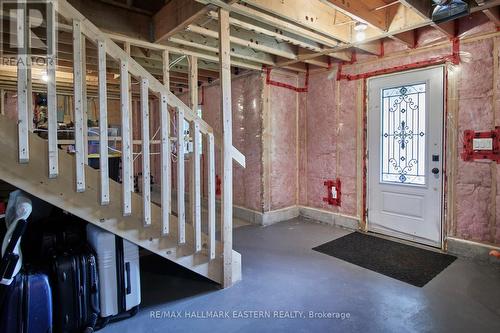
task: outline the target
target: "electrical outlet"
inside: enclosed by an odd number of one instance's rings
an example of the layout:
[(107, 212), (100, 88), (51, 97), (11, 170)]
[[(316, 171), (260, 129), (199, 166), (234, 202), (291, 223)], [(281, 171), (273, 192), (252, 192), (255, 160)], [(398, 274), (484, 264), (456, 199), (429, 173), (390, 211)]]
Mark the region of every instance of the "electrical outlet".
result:
[(474, 138), (473, 141), (473, 150), (493, 150), (493, 139), (491, 138)]

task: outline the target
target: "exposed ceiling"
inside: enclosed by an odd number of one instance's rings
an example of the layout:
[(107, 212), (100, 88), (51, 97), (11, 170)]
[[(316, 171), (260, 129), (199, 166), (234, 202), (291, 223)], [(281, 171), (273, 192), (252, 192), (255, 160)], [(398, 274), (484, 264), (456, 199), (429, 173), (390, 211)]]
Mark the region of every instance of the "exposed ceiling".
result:
[[(130, 45), (131, 56), (155, 76), (161, 78), (163, 74), (163, 51), (169, 51), (171, 64), (170, 79), (172, 90), (188, 86), (188, 61), (185, 55), (197, 57), (199, 71), (199, 80), (206, 83), (218, 78), (218, 7), (230, 10), (231, 38), (231, 64), (236, 69), (261, 70), (263, 66), (284, 68), (296, 72), (305, 72), (309, 69), (329, 68), (332, 63), (351, 60), (354, 53), (380, 54), (382, 41), (390, 39), (410, 47), (415, 47), (417, 33), (421, 29), (437, 29), (444, 39), (454, 37), (464, 31), (458, 31), (454, 20), (436, 25), (430, 18), (433, 7), (431, 0), (217, 0), (69, 0), (69, 2), (118, 43)], [(469, 4), (472, 20), (467, 29), (488, 20), (500, 28), (500, 0), (471, 0)], [(71, 31), (61, 24), (59, 34), (59, 70), (68, 73), (72, 72), (72, 42)], [(92, 41), (87, 42), (87, 69), (91, 74), (97, 67), (97, 51)], [(356, 28), (359, 22), (366, 23), (363, 40), (358, 40)], [(118, 72), (118, 65), (108, 58), (108, 68), (111, 78)]]

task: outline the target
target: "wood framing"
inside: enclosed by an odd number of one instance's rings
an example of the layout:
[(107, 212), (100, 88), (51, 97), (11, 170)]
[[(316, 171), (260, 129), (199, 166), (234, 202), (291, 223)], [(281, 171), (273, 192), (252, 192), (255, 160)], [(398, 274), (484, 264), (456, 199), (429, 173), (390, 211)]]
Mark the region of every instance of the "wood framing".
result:
[(85, 191), (85, 172), (84, 167), (85, 163), (84, 120), (84, 106), (82, 65), (82, 37), (80, 20), (73, 20), (73, 53), (74, 59), (73, 63), (74, 71), (73, 77), (74, 83), (74, 118), (75, 158), (76, 186), (76, 191), (81, 192)]
[[(65, 70), (60, 72), (55, 65), (49, 77), (59, 85), (52, 84), (48, 90), (53, 92), (53, 111), (57, 108), (57, 94), (72, 95), (75, 108), (71, 116), (76, 128), (74, 140), (58, 140), (55, 130), (55, 144), (75, 144), (76, 154), (58, 154), (59, 169), (58, 177), (49, 180), (47, 164), (51, 155), (46, 140), (29, 131), (29, 112), (25, 120), (27, 138), (26, 144), (33, 148), (33, 160), (21, 165), (15, 156), (19, 154), (18, 140), (12, 140), (18, 133), (14, 122), (1, 115), (0, 149), (6, 158), (0, 171), (2, 178), (11, 180), (14, 185), (104, 229), (226, 286), (241, 278), (241, 256), (232, 250), (232, 194), (230, 190), (224, 190), (230, 201), (225, 206), (225, 249), (216, 237), (215, 174), (215, 144), (220, 145), (223, 141), (224, 165), (232, 168), (232, 160), (245, 166), (245, 157), (232, 145), (231, 136), (230, 79), (229, 26), (221, 33), (224, 66), (222, 70), (226, 87), (223, 92), (224, 100), (224, 141), (214, 136), (213, 129), (197, 115), (197, 95), (190, 108), (169, 91), (170, 71), (169, 54), (172, 49), (139, 50), (147, 58), (140, 58), (146, 63), (153, 52), (160, 66), (150, 66), (157, 70), (154, 76), (131, 56), (135, 47), (129, 40), (122, 43), (123, 49), (64, 0), (59, 0), (57, 10), (65, 30), (71, 32), (60, 54)], [(85, 105), (87, 84), (90, 96), (99, 98), (99, 134), (89, 136), (91, 141), (99, 140), (100, 171), (85, 165)], [(186, 224), (184, 203), (185, 193), (184, 183), (185, 139), (184, 125), (186, 121), (193, 123), (194, 151), (193, 155), (195, 198), (195, 221)], [(132, 188), (133, 155), (132, 146), (131, 98), (140, 92), (141, 121), (136, 124), (141, 127), (141, 140), (135, 140), (142, 146), (142, 195), (134, 194)], [(207, 136), (208, 144), (210, 189), (209, 200), (209, 235), (201, 230), (201, 152), (202, 134)], [(152, 143), (160, 145), (161, 167), (162, 207), (150, 204), (150, 147)], [(121, 184), (108, 179), (108, 140), (119, 140), (122, 162)], [(108, 135), (108, 100), (118, 96), (120, 100), (121, 136), (113, 137)], [(161, 140), (150, 140), (150, 108), (158, 97), (160, 102)], [(171, 214), (171, 159), (177, 161), (177, 215)], [(29, 72), (24, 72), (23, 85), (18, 93), (25, 109), (30, 109)], [(34, 65), (34, 90), (43, 93), (46, 84), (40, 75), (45, 68)], [(196, 54), (190, 54), (194, 60), (190, 72), (192, 91), (198, 91), (198, 69), (196, 65)], [(171, 138), (168, 106), (174, 107), (176, 115), (176, 138)], [(23, 17), (20, 31), (24, 42), (28, 18)], [(225, 186), (232, 186), (232, 172), (225, 172)], [(16, 78), (16, 67), (7, 70), (9, 77)], [(176, 157), (171, 151), (170, 141), (176, 141)], [(220, 22), (228, 23), (227, 11)], [(48, 41), (55, 41), (49, 28)], [(65, 105), (69, 106), (73, 102), (66, 98)], [(217, 52), (213, 52), (213, 59), (219, 59)], [(223, 284), (223, 274), (230, 283)], [(52, 112), (53, 119), (57, 120), (57, 112)], [(212, 70), (214, 65), (202, 63)], [(27, 60), (27, 53), (19, 53)], [(75, 177), (80, 188), (75, 188)], [(0, 102), (3, 111), (3, 95)]]
[(185, 229), (185, 175), (184, 152), (184, 113), (182, 109), (176, 108), (176, 113), (177, 121), (176, 119), (177, 135), (177, 208), (178, 230), (178, 244), (184, 244), (186, 240)]
[(99, 153), (100, 175), (100, 201), (101, 205), (108, 205), (110, 200), (109, 193), (109, 177), (108, 154), (108, 134), (107, 93), (106, 62), (105, 41), (101, 40), (97, 41), (99, 64), (99, 92), (98, 96), (99, 100)]
[(122, 145), (122, 189), (123, 211), (123, 216), (129, 216), (132, 212), (131, 200), (132, 186), (132, 153), (131, 138), (130, 115), (130, 98), (129, 87), (128, 62), (124, 60), (121, 60), (120, 65), (120, 93), (121, 115)]
[(335, 8), (339, 10), (345, 14), (355, 18), (359, 21), (363, 21), (376, 27), (382, 30), (387, 30), (388, 26), (388, 18), (387, 11), (385, 8), (378, 10), (373, 10), (377, 7), (385, 5), (386, 3), (378, 1), (369, 1), (367, 5), (367, 1), (351, 0), (326, 0), (322, 2), (330, 3)]
[(30, 61), (28, 54), (27, 55), (29, 49), (28, 38), (29, 31), (27, 26), (26, 9), (26, 4), (20, 4), (22, 10), (20, 11), (17, 20), (17, 44), (23, 46), (21, 53), (17, 55), (17, 88), (18, 96), (17, 100), (18, 118), (18, 143), (19, 147), (18, 152), (18, 159), (20, 163), (27, 163), (29, 160), (29, 150), (28, 135), (30, 123), (29, 116), (29, 108), (30, 108), (28, 95), (32, 89), (29, 87), (28, 72), (28, 61)]
[[(197, 113), (198, 103), (198, 59), (194, 56), (188, 56), (189, 77), (189, 108), (195, 113)], [(189, 181), (189, 219), (194, 225), (196, 221), (196, 207), (195, 200), (196, 202), (195, 185), (196, 172), (195, 170), (196, 160), (200, 157), (195, 155), (194, 148), (190, 158)], [(194, 144), (195, 139), (194, 137), (195, 133), (196, 119), (189, 124), (189, 128), (191, 139), (191, 143)], [(194, 247), (197, 248), (197, 243)]]
[(229, 287), (233, 284), (232, 269), (232, 223), (233, 195), (232, 182), (233, 178), (232, 165), (232, 121), (231, 98), (231, 73), (230, 50), (230, 35), (229, 12), (221, 8), (219, 11), (219, 57), (221, 94), (222, 132), (222, 146), (221, 163), (222, 169), (221, 173), (222, 183), (222, 202), (221, 223), (223, 250), (223, 288)]
[(57, 104), (56, 81), (56, 29), (54, 24), (56, 17), (54, 6), (51, 3), (47, 13), (47, 96), (47, 118), (48, 140), (48, 160), (49, 178), (56, 178), (59, 172), (58, 159), (57, 132), (58, 128), (57, 117)]
[[(496, 7), (498, 8), (491, 8), (483, 9), (482, 11), (488, 18), (491, 22), (493, 22), (498, 28), (500, 25), (500, 8)], [(486, 1), (484, 0), (475, 0), (479, 7), (483, 7), (486, 3)]]
[(199, 127), (199, 124), (195, 120), (193, 128), (193, 157), (192, 161), (193, 167), (193, 194), (194, 198), (193, 202), (194, 208), (194, 218), (195, 240), (195, 251), (197, 252), (201, 251), (202, 247), (202, 240), (201, 217), (201, 169), (200, 160), (202, 139)]
[(156, 42), (159, 42), (167, 39), (183, 29), (193, 22), (207, 13), (211, 9), (208, 7), (192, 0), (171, 0), (157, 13), (153, 16), (154, 34)]
[(170, 58), (169, 53), (167, 50), (163, 50), (162, 52), (163, 78), (163, 83), (165, 87), (169, 90), (170, 90)]
[(170, 117), (168, 109), (168, 102), (166, 94), (161, 94), (160, 99), (160, 110), (161, 132), (161, 208), (162, 230), (162, 235), (168, 235), (170, 232), (170, 226), (169, 226), (171, 210), (171, 165), (170, 132)]
[(84, 164), (88, 165), (88, 110), (87, 87), (87, 68), (86, 45), (86, 40), (85, 36), (82, 36), (81, 43), (81, 57), (82, 61), (81, 66), (81, 72), (82, 78), (81, 76), (82, 86), (82, 110), (83, 120), (82, 124), (83, 132), (83, 158)]
[(210, 132), (207, 136), (208, 148), (208, 236), (209, 240), (208, 244), (209, 250), (209, 258), (213, 260), (216, 254), (216, 248), (215, 246), (216, 242), (215, 238), (216, 230), (216, 200), (215, 170), (215, 149), (214, 136)]
[(146, 226), (151, 224), (151, 184), (150, 179), (151, 175), (150, 168), (150, 132), (149, 128), (150, 124), (149, 103), (149, 83), (147, 79), (141, 79), (140, 84), (140, 96), (141, 116), (142, 132), (141, 130), (142, 146), (142, 182), (143, 212), (143, 222)]

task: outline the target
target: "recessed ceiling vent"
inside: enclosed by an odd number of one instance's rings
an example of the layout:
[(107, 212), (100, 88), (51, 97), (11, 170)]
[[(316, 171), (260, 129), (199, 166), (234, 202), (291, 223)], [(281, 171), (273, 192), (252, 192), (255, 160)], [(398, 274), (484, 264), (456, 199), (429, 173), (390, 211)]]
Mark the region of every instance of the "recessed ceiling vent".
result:
[(433, 0), (436, 6), (433, 11), (432, 16), (432, 20), (436, 23), (442, 23), (448, 21), (453, 20), (457, 18), (469, 15), (469, 7), (468, 3), (462, 0)]

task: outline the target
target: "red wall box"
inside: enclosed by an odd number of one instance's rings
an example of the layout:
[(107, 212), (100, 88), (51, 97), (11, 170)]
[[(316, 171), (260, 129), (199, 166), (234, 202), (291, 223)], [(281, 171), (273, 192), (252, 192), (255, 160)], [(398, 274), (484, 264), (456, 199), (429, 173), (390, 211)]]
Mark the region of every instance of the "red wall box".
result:
[[(487, 160), (495, 161), (497, 164), (500, 163), (500, 126), (496, 126), (494, 131), (490, 131), (476, 132), (472, 130), (464, 130), (464, 139), (463, 150), (461, 156), (464, 161)], [(473, 150), (473, 138), (493, 138), (493, 143), (492, 150)]]
[[(324, 182), (325, 187), (326, 185), (327, 192), (327, 196), (322, 199), (330, 205), (338, 206), (341, 206), (341, 182), (339, 178), (335, 179), (337, 180), (328, 180)], [(333, 191), (334, 193), (336, 190), (336, 196), (334, 197)], [(335, 191), (332, 190), (335, 189)]]

